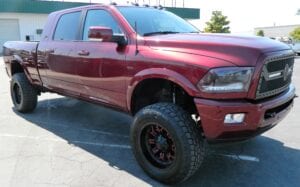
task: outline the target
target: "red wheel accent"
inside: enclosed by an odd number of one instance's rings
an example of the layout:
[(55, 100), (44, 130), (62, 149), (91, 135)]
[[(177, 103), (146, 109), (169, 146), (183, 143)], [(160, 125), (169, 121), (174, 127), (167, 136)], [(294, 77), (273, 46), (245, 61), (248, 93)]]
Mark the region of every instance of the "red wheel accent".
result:
[(144, 129), (142, 134), (141, 141), (143, 149), (145, 156), (151, 163), (157, 167), (161, 168), (165, 168), (171, 165), (175, 159), (176, 155), (176, 147), (173, 139), (168, 130), (158, 124), (148, 124)]

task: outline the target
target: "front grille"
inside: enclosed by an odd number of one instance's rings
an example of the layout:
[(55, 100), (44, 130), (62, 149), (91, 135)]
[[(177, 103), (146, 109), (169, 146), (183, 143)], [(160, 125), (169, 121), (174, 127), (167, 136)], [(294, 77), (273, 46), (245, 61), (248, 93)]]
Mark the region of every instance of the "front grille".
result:
[(264, 64), (261, 74), (256, 94), (256, 99), (260, 99), (272, 96), (284, 91), (288, 88), (291, 82), (294, 63), (294, 55), (286, 55), (284, 56), (280, 56), (267, 58), (267, 59)]

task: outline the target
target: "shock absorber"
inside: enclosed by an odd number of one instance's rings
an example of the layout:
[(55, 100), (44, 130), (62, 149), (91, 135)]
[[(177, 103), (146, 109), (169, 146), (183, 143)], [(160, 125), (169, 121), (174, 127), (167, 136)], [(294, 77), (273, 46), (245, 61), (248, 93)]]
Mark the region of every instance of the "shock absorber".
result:
[(176, 104), (176, 87), (177, 86), (173, 85), (172, 94), (172, 98), (173, 104)]

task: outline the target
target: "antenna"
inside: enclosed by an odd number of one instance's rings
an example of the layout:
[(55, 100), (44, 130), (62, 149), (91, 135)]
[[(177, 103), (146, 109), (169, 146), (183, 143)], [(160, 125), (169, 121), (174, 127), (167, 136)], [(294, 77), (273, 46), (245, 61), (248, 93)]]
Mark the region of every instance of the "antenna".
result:
[(136, 53), (135, 51), (136, 55), (139, 53), (138, 44), (138, 36), (137, 27), (137, 23), (135, 20), (135, 30), (136, 34), (135, 38), (136, 42), (135, 40), (136, 44), (135, 42), (136, 46)]

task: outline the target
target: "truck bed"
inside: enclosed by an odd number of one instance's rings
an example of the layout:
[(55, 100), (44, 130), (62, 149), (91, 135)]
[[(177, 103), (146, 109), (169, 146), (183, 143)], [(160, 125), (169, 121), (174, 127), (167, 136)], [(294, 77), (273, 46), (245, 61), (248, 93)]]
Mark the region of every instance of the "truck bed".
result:
[(39, 74), (37, 66), (37, 48), (40, 42), (36, 41), (32, 41), (28, 42), (22, 41), (9, 41), (4, 44), (3, 49), (3, 56), (8, 76), (10, 76), (13, 74), (11, 66), (15, 65), (13, 64), (15, 63), (9, 63), (15, 61), (21, 62), (22, 69), (26, 71), (27, 76), (30, 80), (30, 82), (37, 84), (41, 84), (41, 81), (39, 77)]

